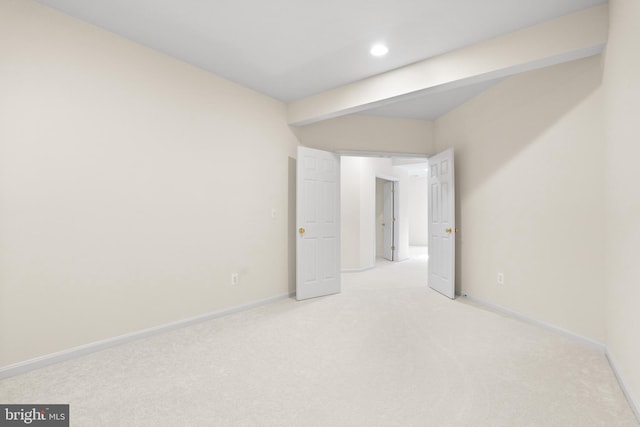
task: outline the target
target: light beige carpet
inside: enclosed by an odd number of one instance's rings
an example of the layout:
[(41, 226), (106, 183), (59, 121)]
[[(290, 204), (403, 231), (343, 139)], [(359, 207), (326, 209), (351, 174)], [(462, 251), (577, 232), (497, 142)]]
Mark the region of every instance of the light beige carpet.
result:
[(420, 258), (400, 263), (380, 262), (377, 269), (343, 275), (343, 294), (301, 302), (287, 300), (106, 350), (0, 382), (0, 403), (70, 403), (72, 426), (527, 426), (638, 426), (602, 352), (541, 328), (476, 307), (460, 299), (453, 302), (426, 288), (426, 263)]

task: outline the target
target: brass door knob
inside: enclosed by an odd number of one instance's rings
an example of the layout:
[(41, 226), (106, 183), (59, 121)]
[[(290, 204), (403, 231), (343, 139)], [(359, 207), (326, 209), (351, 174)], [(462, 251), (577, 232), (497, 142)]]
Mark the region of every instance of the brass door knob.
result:
[(452, 231), (452, 229), (450, 228), (446, 228), (445, 231), (447, 233), (451, 233)]
[(302, 228), (298, 228), (300, 229), (298, 230), (301, 235), (305, 233), (305, 229), (301, 227)]

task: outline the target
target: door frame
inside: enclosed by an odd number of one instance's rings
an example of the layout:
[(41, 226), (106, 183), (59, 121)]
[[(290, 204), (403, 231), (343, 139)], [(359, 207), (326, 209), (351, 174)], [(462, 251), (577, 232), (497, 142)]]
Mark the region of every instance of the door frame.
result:
[[(402, 153), (394, 152), (372, 151), (342, 150), (337, 150), (332, 152), (341, 158), (344, 157), (367, 157), (390, 158), (420, 158), (428, 162), (429, 157), (434, 156), (423, 153)], [(399, 178), (383, 174), (374, 176), (374, 188), (375, 186), (375, 178), (379, 178), (399, 182)], [(398, 240), (394, 244), (399, 248), (399, 221), (396, 221), (398, 228), (393, 231)], [(375, 223), (375, 196), (373, 199), (374, 223), (373, 228), (374, 237), (376, 236)], [(375, 267), (376, 257), (376, 248), (374, 247), (372, 263), (371, 265)], [(400, 197), (399, 198), (400, 191), (404, 191), (404, 189), (398, 191), (395, 203), (399, 203)], [(424, 221), (428, 221), (427, 217)], [(343, 239), (341, 235), (339, 239)], [(345, 270), (349, 272), (353, 270)]]
[[(402, 153), (392, 152), (370, 151), (334, 150), (336, 151), (319, 149), (320, 150), (332, 153), (340, 159), (343, 157), (371, 157), (394, 158), (422, 158), (427, 160), (432, 156), (422, 153)], [(399, 247), (399, 221), (396, 221), (395, 226), (398, 228), (394, 229), (394, 244)], [(381, 175), (376, 175), (373, 179), (378, 178), (390, 180), (399, 183), (399, 179), (396, 177)], [(394, 204), (395, 208), (399, 202), (400, 197), (395, 197)], [(374, 247), (374, 254), (373, 265), (375, 265), (376, 251)], [(294, 233), (296, 237), (295, 240), (297, 247), (297, 229), (295, 229)], [(341, 232), (338, 236), (339, 241), (341, 244), (342, 238)], [(376, 236), (375, 225), (375, 217), (374, 220), (374, 237)], [(314, 148), (299, 144), (298, 146), (309, 148)], [(373, 211), (375, 212), (375, 196), (373, 199), (374, 207)], [(295, 215), (297, 215), (297, 199), (296, 202), (296, 210)], [(297, 255), (295, 256), (295, 264), (297, 264)], [(299, 160), (296, 155), (296, 165)], [(397, 188), (398, 194), (397, 192), (396, 196), (400, 195)], [(295, 275), (297, 283), (297, 272)], [(293, 251), (297, 254), (297, 250), (297, 249)], [(297, 219), (293, 222), (296, 223)], [(341, 268), (341, 274), (343, 271)], [(294, 283), (294, 288), (296, 287)]]
[[(373, 179), (375, 184), (373, 188), (377, 188), (377, 179), (388, 181), (394, 183), (393, 206), (393, 215), (396, 219), (393, 223), (393, 245), (396, 249), (392, 255), (393, 262), (399, 261), (398, 257), (399, 239), (400, 232), (399, 231), (400, 224), (399, 211), (400, 211), (399, 204), (400, 196), (399, 198), (401, 184), (398, 177), (380, 174), (376, 174)], [(374, 244), (373, 265), (375, 265), (377, 254), (377, 235), (376, 213), (377, 191), (372, 201), (374, 205), (373, 212), (374, 218), (373, 222), (374, 232)]]

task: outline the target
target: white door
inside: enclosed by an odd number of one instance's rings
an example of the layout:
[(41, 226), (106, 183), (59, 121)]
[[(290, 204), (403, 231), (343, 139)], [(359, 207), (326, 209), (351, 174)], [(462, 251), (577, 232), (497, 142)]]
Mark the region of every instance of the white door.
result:
[(393, 261), (394, 259), (394, 249), (395, 251), (394, 242), (394, 182), (390, 181), (386, 181), (383, 185), (383, 257), (388, 260)]
[(453, 149), (449, 149), (428, 159), (429, 167), (429, 187), (428, 191), (429, 199), (428, 219), (429, 223), (429, 262), (428, 267), (429, 273), (428, 282), (430, 287), (450, 298), (455, 298), (455, 234), (457, 230), (455, 226), (455, 193), (454, 170), (454, 154)]
[(297, 200), (296, 299), (301, 300), (341, 292), (340, 264), (340, 158), (332, 153), (298, 146), (297, 163), (297, 181), (296, 196)]

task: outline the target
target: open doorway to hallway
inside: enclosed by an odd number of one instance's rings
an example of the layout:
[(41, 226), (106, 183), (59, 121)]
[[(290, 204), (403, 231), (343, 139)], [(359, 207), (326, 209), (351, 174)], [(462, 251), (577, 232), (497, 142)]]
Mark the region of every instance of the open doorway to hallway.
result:
[[(426, 259), (428, 240), (428, 202), (427, 163), (425, 158), (388, 157), (380, 156), (364, 157), (350, 156), (341, 156), (341, 251), (342, 271), (346, 272), (367, 270), (375, 267), (377, 258), (398, 261), (410, 259), (418, 253), (421, 259)], [(395, 218), (395, 227), (389, 227), (389, 218), (384, 218), (384, 185), (388, 185), (393, 181), (395, 200), (392, 219)], [(394, 244), (385, 244), (385, 228), (389, 237)], [(385, 253), (385, 249), (393, 249), (393, 253)], [(422, 247), (415, 250), (409, 250), (411, 246)]]
[(429, 226), (428, 219), (428, 163), (421, 163), (409, 169), (408, 198), (408, 217), (410, 257), (413, 259), (428, 261)]

